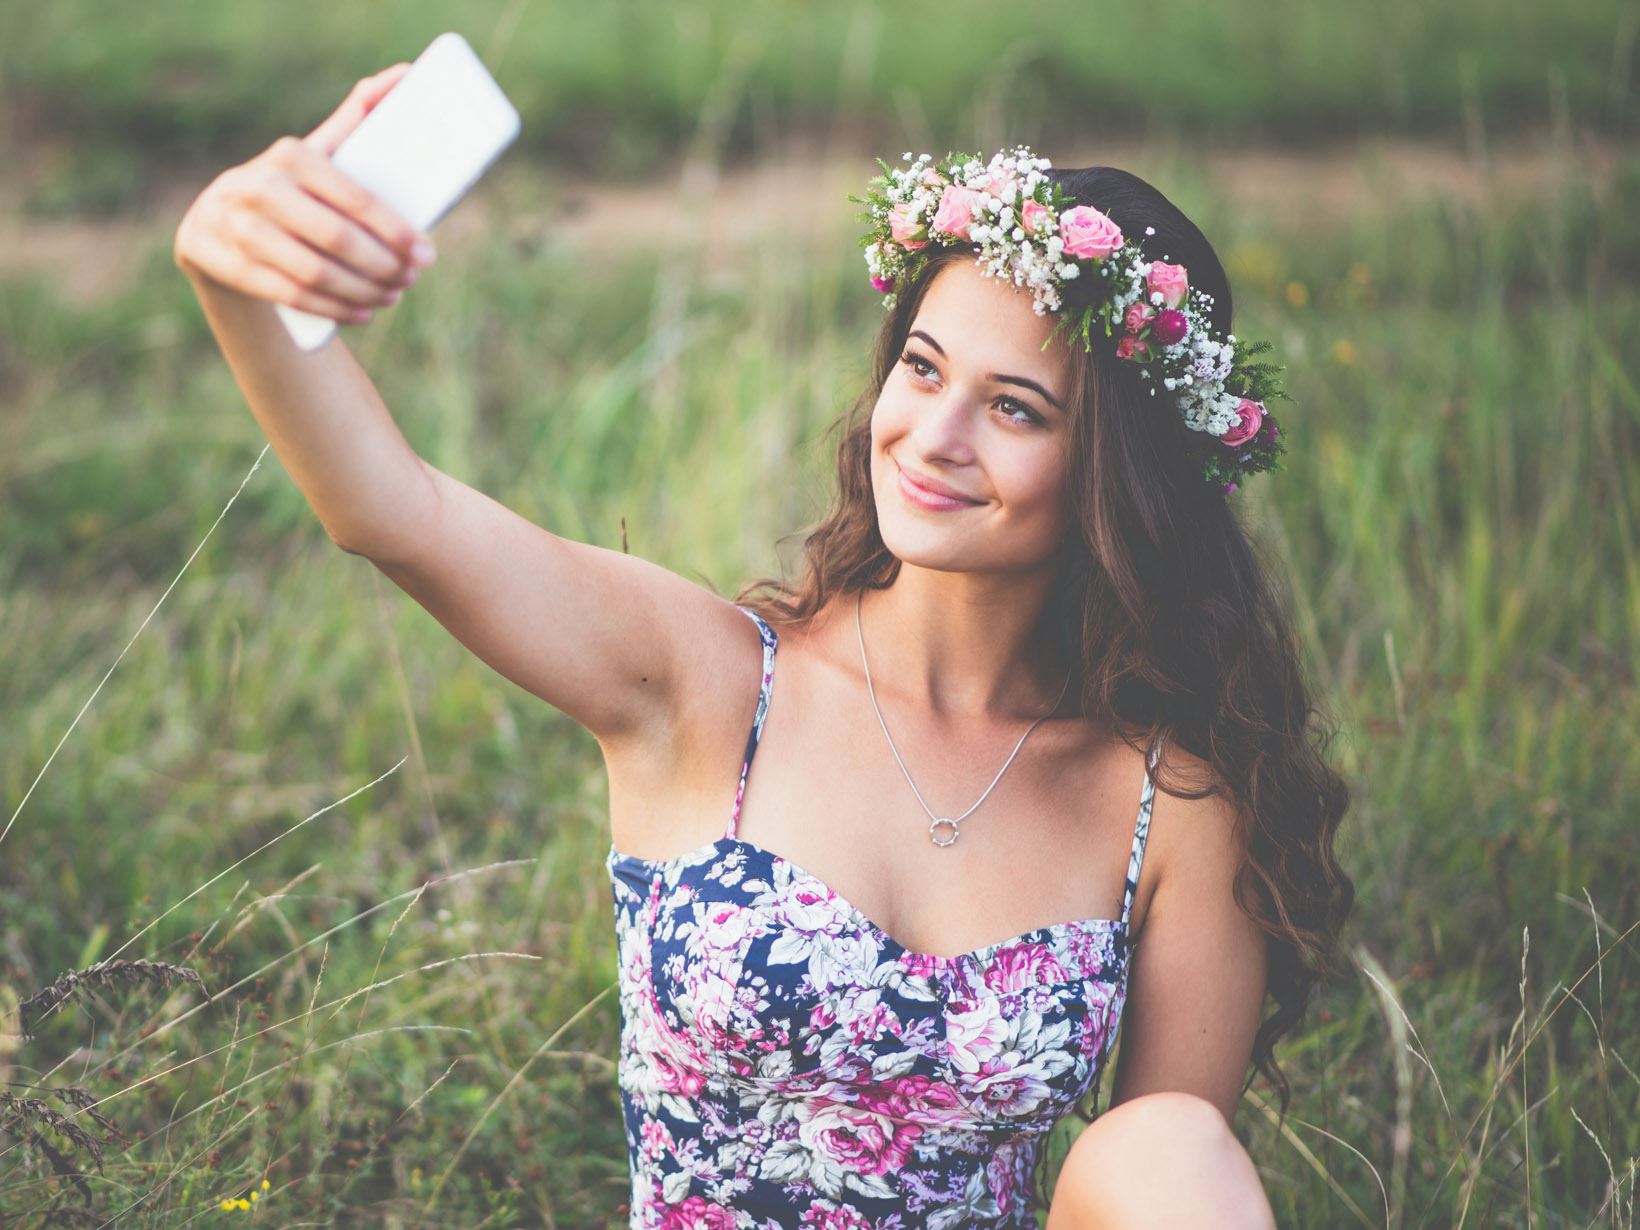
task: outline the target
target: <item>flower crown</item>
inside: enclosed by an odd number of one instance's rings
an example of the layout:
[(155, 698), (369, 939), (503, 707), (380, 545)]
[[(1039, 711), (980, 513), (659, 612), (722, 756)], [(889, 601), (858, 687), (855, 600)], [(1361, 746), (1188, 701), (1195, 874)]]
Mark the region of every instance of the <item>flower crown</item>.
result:
[(1098, 320), (1106, 337), (1116, 335), (1115, 356), (1138, 366), (1154, 397), (1160, 385), (1174, 400), (1188, 427), (1213, 437), (1218, 447), (1204, 449), (1203, 478), (1231, 492), (1253, 472), (1284, 468), (1275, 461), (1285, 450), (1267, 399), (1292, 400), (1280, 389), (1281, 366), (1247, 361), (1272, 345), (1219, 334), (1210, 323), (1211, 296), (1191, 286), (1184, 265), (1149, 260), (1106, 213), (1077, 203), (1045, 175), (1050, 162), (1023, 146), (999, 152), (984, 164), (977, 157), (950, 153), (942, 162), (905, 153), (906, 166), (893, 168), (879, 159), (884, 174), (871, 179), (867, 197), (848, 198), (869, 208), (858, 217), (871, 225), (862, 242), (873, 288), (884, 294), (884, 307), (893, 307), (896, 288), (911, 283), (933, 246), (972, 245), (982, 272), (1030, 290), (1037, 315), (1063, 310), (1062, 288), (1076, 279), (1091, 279), (1081, 307), (1064, 314), (1048, 341), (1068, 326), (1092, 349), (1091, 330)]

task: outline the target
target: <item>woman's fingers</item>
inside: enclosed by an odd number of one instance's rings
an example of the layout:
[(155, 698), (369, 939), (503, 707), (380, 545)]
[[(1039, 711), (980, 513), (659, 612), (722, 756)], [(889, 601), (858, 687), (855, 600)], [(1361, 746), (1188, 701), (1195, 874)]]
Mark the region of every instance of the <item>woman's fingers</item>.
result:
[[(235, 243), (250, 261), (273, 267), (298, 285), (344, 303), (350, 309), (385, 305), (395, 300), (397, 293), (355, 271), (286, 229), (280, 218), (280, 206), (274, 206), (271, 217), (261, 213), (243, 213), (237, 217)], [(317, 226), (329, 230), (331, 223), (322, 220)]]
[(357, 82), (335, 112), (302, 139), (327, 156), (333, 154), (341, 143), (401, 78), (411, 65), (406, 62), (401, 62)]
[(414, 269), (370, 230), (315, 198), (297, 184), (288, 180), (280, 180), (270, 185), (263, 203), (262, 215), (298, 239), (342, 265), (346, 271), (371, 282), (379, 289), (400, 289), (407, 284)]
[(328, 317), (341, 323), (364, 323), (372, 319), (372, 311), (312, 289), (299, 283), (279, 268), (243, 258), (239, 282), (249, 294), (268, 301), (281, 303), (312, 314)]
[[(410, 223), (369, 190), (335, 167), (328, 157), (315, 148), (292, 137), (276, 142), (269, 152), (274, 164), (301, 188), (351, 221), (369, 230), (391, 253), (398, 266), (397, 275), (414, 264), (413, 248), (418, 240), (432, 248), (431, 238)], [(352, 250), (363, 260), (370, 263), (372, 249), (361, 246), (359, 240), (351, 238)], [(288, 197), (275, 193), (272, 198), (275, 203), (288, 202)], [(343, 232), (333, 229), (332, 239), (342, 240)], [(374, 270), (382, 270), (382, 261), (375, 259)]]

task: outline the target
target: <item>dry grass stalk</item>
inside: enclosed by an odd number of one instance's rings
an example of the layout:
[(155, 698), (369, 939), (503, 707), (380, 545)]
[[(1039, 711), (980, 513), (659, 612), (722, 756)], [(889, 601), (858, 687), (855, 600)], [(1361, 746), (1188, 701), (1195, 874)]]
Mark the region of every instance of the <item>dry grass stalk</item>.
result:
[(205, 990), (201, 976), (191, 968), (166, 963), (135, 959), (117, 959), (98, 963), (81, 971), (70, 970), (59, 977), (49, 986), (20, 1002), (19, 1009), (23, 1041), (32, 1041), (30, 1026), (48, 1014), (83, 986), (100, 987), (147, 984), (167, 987), (183, 981), (194, 983), (203, 994)]

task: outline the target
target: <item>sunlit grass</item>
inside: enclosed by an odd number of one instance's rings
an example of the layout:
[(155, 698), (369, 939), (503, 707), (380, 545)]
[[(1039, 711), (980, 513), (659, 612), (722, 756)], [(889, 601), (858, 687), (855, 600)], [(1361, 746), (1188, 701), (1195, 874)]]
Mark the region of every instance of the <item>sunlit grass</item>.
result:
[[(223, 1219), (586, 1226), (624, 1224), (625, 1152), (614, 1081), (616, 1015), (603, 770), (589, 734), (483, 667), (364, 561), (336, 551), (271, 453), (216, 524), (265, 445), (169, 258), (164, 235), (138, 291), (102, 307), (70, 310), (38, 283), (0, 287), (0, 326), (32, 380), (0, 425), (0, 824), (0, 1012), (0, 1075), (17, 1098), (78, 1087), (125, 1133), (83, 1177), (94, 1208), (120, 1225), (173, 1226)], [(1596, 200), (1580, 184), (1506, 208), (1383, 204), (1288, 235), (1189, 188), (1176, 195), (1221, 247), (1237, 285), (1237, 331), (1274, 338), (1290, 366), (1289, 468), (1249, 486), (1245, 511), (1291, 592), (1316, 686), (1346, 724), (1336, 753), (1357, 794), (1341, 854), (1359, 884), (1349, 970), (1280, 1054), (1297, 1096), (1279, 1133), (1270, 1090), (1256, 1083), (1238, 1119), (1284, 1225), (1634, 1226), (1640, 1095), (1636, 945), (1640, 727), (1633, 672), (1640, 615), (1640, 399), (1631, 356), (1640, 318), (1640, 237), (1619, 204), (1640, 182), (1632, 163), (1618, 192)], [(502, 221), (488, 242), (453, 251), (377, 324), (345, 333), (414, 444), (430, 460), (561, 534), (637, 552), (720, 590), (780, 567), (774, 541), (816, 515), (831, 472), (822, 432), (856, 390), (876, 312), (846, 225), (819, 251), (775, 237), (719, 268), (696, 255), (520, 244)], [(118, 954), (197, 970), (209, 998), (179, 986), (75, 992), (20, 1043), (17, 1004), (59, 976)], [(2, 1108), (0, 1222), (81, 1201)], [(78, 1164), (87, 1159), (56, 1133), (41, 1139)]]

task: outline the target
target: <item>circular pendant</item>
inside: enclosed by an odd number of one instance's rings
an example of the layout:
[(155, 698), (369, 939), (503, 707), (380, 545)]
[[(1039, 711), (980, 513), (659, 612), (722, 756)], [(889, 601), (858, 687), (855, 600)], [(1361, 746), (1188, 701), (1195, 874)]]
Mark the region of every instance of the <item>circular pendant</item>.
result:
[[(950, 818), (937, 818), (931, 821), (929, 828), (930, 837), (933, 844), (943, 847), (953, 845), (959, 835), (958, 823)], [(949, 836), (942, 840), (940, 830), (942, 826), (949, 830)]]

